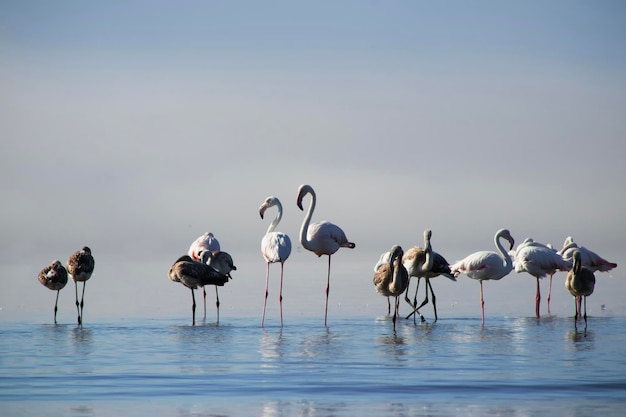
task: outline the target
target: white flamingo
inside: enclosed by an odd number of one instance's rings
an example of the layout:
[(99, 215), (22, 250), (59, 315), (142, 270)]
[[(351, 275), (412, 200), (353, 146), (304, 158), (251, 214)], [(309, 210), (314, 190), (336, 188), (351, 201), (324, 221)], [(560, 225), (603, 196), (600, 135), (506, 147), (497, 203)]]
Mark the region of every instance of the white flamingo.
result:
[[(193, 260), (189, 255), (183, 255), (172, 265), (168, 273), (169, 279), (174, 282), (179, 282), (191, 290), (192, 296), (192, 325), (195, 325), (195, 313), (196, 305), (194, 291), (197, 287), (208, 285), (222, 286), (229, 280), (230, 276), (226, 274), (221, 273), (214, 268), (204, 263)], [(218, 322), (219, 320), (219, 306), (218, 308)]]
[[(220, 245), (218, 240), (214, 236), (212, 232), (206, 232), (196, 239), (190, 246), (188, 251), (188, 255), (195, 261), (202, 262), (201, 254), (208, 251), (212, 253), (216, 253), (220, 251)], [(203, 316), (206, 320), (206, 290), (202, 285), (203, 294), (204, 314)]]
[(572, 254), (573, 260), (573, 264), (572, 268), (568, 273), (565, 283), (566, 287), (575, 300), (575, 326), (580, 316), (582, 299), (584, 298), (584, 314), (585, 330), (587, 326), (586, 298), (593, 293), (595, 285), (595, 277), (593, 271), (587, 268), (582, 265), (582, 260), (580, 251), (576, 251)]
[(504, 249), (499, 240), (503, 238), (510, 242), (510, 249), (512, 249), (515, 241), (507, 229), (499, 229), (494, 237), (494, 242), (499, 253), (491, 251), (480, 251), (469, 255), (463, 259), (450, 266), (451, 272), (457, 277), (461, 272), (473, 279), (479, 280), (480, 286), (480, 296), (482, 323), (484, 326), (484, 311), (483, 280), (498, 280), (510, 273), (513, 267), (511, 258), (506, 250)]
[(398, 297), (407, 289), (409, 281), (409, 277), (406, 269), (402, 263), (403, 250), (400, 246), (396, 245), (391, 249), (388, 263), (384, 263), (380, 265), (374, 275), (373, 280), (377, 292), (382, 295), (388, 297), (395, 297), (393, 321), (394, 331), (399, 307), (399, 301)]
[(301, 245), (306, 249), (314, 253), (319, 256), (328, 255), (328, 264), (327, 283), (325, 291), (326, 295), (325, 317), (324, 322), (327, 326), (327, 316), (329, 292), (331, 257), (340, 247), (351, 248), (355, 248), (355, 243), (349, 241), (341, 228), (334, 224), (327, 221), (315, 223), (310, 223), (311, 219), (316, 203), (316, 196), (315, 192), (311, 186), (303, 184), (299, 187), (297, 201), (297, 206), (304, 211), (302, 201), (305, 195), (311, 194), (311, 202), (302, 224), (299, 237)]
[[(76, 304), (78, 315), (78, 324), (82, 326), (83, 320), (84, 294), (86, 282), (91, 276), (94, 270), (95, 264), (90, 248), (86, 246), (74, 253), (68, 259), (66, 267), (68, 273), (75, 283)], [(82, 296), (79, 304), (78, 299), (78, 282), (83, 282)]]
[(540, 316), (540, 302), (541, 298), (540, 287), (540, 278), (550, 275), (550, 286), (548, 296), (548, 314), (550, 314), (551, 283), (553, 275), (558, 271), (569, 271), (572, 263), (566, 260), (548, 245), (543, 244), (536, 242), (533, 239), (529, 238), (519, 245), (513, 256), (514, 268), (517, 273), (526, 272), (536, 278), (536, 299), (535, 314), (538, 319)]
[(573, 254), (577, 249), (580, 253), (582, 266), (594, 272), (607, 272), (617, 267), (617, 264), (606, 260), (596, 253), (582, 246), (576, 244), (571, 236), (568, 236), (565, 241), (563, 247), (559, 252), (566, 260), (573, 261)]
[(54, 323), (57, 323), (56, 316), (57, 318), (59, 292), (66, 286), (68, 279), (67, 269), (62, 265), (60, 261), (56, 260), (54, 262), (42, 269), (38, 276), (39, 282), (49, 289), (57, 292), (54, 310)]
[(269, 274), (270, 264), (280, 262), (280, 288), (279, 299), (281, 328), (283, 325), (282, 302), (283, 272), (284, 264), (291, 252), (291, 241), (288, 235), (274, 230), (282, 219), (282, 204), (278, 198), (270, 196), (263, 203), (259, 209), (260, 217), (263, 219), (265, 211), (270, 207), (276, 206), (278, 211), (276, 216), (268, 228), (265, 235), (262, 239), (261, 246), (262, 255), (266, 261), (266, 281), (262, 319), (262, 328), (264, 325), (264, 319), (268, 294)]
[[(417, 277), (417, 284), (413, 301), (412, 303), (408, 297), (408, 286), (405, 295), (405, 301), (410, 304), (413, 310), (406, 318), (407, 319), (412, 315), (419, 314), (422, 322), (425, 320), (419, 309), (429, 302), (428, 295), (429, 289), (431, 294), (436, 322), (438, 319), (436, 304), (436, 298), (429, 279), (442, 275), (456, 282), (456, 277), (451, 273), (449, 264), (445, 258), (437, 252), (433, 251), (430, 242), (432, 232), (427, 228), (424, 233), (424, 249), (415, 246), (406, 251), (403, 257), (403, 263), (409, 273), (409, 277)], [(425, 298), (419, 306), (417, 304), (417, 295), (421, 278), (425, 278), (426, 282), (426, 289)]]

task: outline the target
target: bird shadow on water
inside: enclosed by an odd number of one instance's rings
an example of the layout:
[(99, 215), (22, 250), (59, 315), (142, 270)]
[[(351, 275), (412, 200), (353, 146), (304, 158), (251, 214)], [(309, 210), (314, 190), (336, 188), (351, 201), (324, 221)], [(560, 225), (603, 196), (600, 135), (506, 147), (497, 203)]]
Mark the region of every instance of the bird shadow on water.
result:
[(577, 351), (590, 351), (595, 349), (595, 335), (593, 331), (586, 329), (575, 328), (569, 331), (568, 331), (566, 336), (568, 340), (572, 342), (572, 348)]
[(71, 329), (70, 333), (71, 339), (74, 344), (77, 353), (87, 354), (91, 352), (92, 348), (92, 341), (93, 333), (91, 329), (82, 327), (83, 326), (78, 326)]

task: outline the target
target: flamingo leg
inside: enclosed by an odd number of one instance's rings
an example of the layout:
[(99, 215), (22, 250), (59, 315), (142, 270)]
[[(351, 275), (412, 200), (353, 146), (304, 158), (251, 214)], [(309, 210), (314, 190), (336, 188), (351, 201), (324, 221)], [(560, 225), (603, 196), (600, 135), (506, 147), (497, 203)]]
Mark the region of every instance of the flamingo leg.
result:
[(202, 286), (203, 291), (203, 295), (204, 309), (203, 320), (206, 320), (206, 293), (205, 286)]
[[(417, 285), (416, 289), (413, 303), (409, 302), (410, 305), (412, 306), (413, 310), (410, 314), (405, 317), (405, 319), (409, 319), (412, 315), (417, 314), (420, 316), (421, 323), (425, 321), (425, 319), (421, 313), (419, 312), (419, 308), (421, 308), (421, 306), (416, 308), (417, 304), (417, 295), (419, 287), (420, 279), (422, 278), (418, 277), (417, 280)], [(414, 317), (414, 323), (415, 321), (415, 315)], [(407, 290), (408, 292), (408, 287)]]
[(541, 298), (540, 289), (540, 285), (539, 278), (536, 278), (536, 303), (535, 310), (536, 318), (540, 318), (540, 302)]
[(553, 274), (550, 275), (549, 286), (549, 290), (547, 298), (548, 310), (548, 315), (552, 314), (551, 313), (550, 309), (551, 293), (552, 282)]
[(430, 289), (434, 311), (435, 320), (433, 321), (437, 321), (438, 319), (436, 305), (436, 297), (432, 288), (432, 284), (431, 284), (429, 279), (427, 278), (426, 280), (427, 284)]
[(267, 267), (266, 268), (266, 284), (264, 296), (264, 303), (262, 317), (262, 323), (261, 325), (263, 328), (264, 324), (264, 320), (266, 308), (266, 305), (269, 292), (268, 291), (269, 275), (269, 271), (270, 263), (266, 262)]
[(479, 281), (480, 285), (480, 300), (481, 308), (482, 324), (484, 327), (484, 307), (483, 288), (483, 280), (481, 280)]
[(57, 318), (56, 320), (58, 308), (58, 301), (60, 290), (57, 290), (56, 301), (55, 300), (54, 317), (54, 323), (57, 324)]
[(331, 255), (328, 255), (328, 266), (327, 279), (327, 283), (325, 291), (326, 295), (326, 301), (325, 310), (324, 323), (327, 328), (327, 321), (328, 301), (329, 295), (330, 275), (331, 259)]
[(195, 326), (195, 315), (196, 305), (194, 291), (195, 290), (191, 289), (192, 297), (192, 326)]
[[(425, 278), (426, 283), (425, 298), (420, 305), (414, 309), (419, 313), (419, 309), (425, 305), (429, 302), (428, 295), (428, 289), (430, 285), (429, 279), (427, 278)], [(425, 320), (425, 318), (420, 314), (421, 321), (424, 322)], [(419, 284), (419, 280), (418, 278), (418, 282)], [(417, 296), (417, 291), (416, 294)]]
[(585, 320), (585, 331), (587, 331), (587, 297), (586, 295), (580, 298), (582, 298), (583, 299), (584, 307), (583, 306), (584, 312), (583, 317)]
[(216, 295), (216, 300), (217, 318), (217, 324), (219, 324), (219, 308), (220, 304), (218, 290), (217, 284), (215, 287)]
[(83, 284), (82, 294), (81, 298), (80, 307), (80, 319), (81, 325), (82, 327), (83, 319), (83, 315), (84, 299), (84, 295), (86, 283), (86, 281), (84, 281)]
[(417, 297), (419, 286), (421, 279), (419, 276), (417, 279), (417, 284), (413, 301), (413, 303), (412, 307), (415, 309), (416, 309), (417, 303)]
[(284, 264), (282, 261), (281, 264), (280, 277), (279, 298), (280, 313), (280, 317), (281, 329), (283, 326), (283, 314), (282, 305), (283, 297), (282, 293), (283, 283), (283, 274)]
[(396, 325), (397, 314), (399, 306), (399, 301), (397, 296), (395, 297), (394, 306), (394, 314), (392, 319), (393, 323), (393, 328), (395, 333)]
[(388, 295), (387, 299), (388, 305), (388, 315), (389, 315), (391, 311), (391, 308), (390, 299)]
[(78, 288), (77, 290), (78, 284), (76, 280), (75, 282), (75, 295), (77, 311), (78, 318), (77, 319), (78, 325), (81, 325), (80, 304), (78, 300)]
[(407, 303), (412, 307), (410, 308), (414, 308), (414, 306), (411, 302), (408, 296), (410, 284), (411, 281), (409, 277), (409, 283), (405, 292), (404, 298)]

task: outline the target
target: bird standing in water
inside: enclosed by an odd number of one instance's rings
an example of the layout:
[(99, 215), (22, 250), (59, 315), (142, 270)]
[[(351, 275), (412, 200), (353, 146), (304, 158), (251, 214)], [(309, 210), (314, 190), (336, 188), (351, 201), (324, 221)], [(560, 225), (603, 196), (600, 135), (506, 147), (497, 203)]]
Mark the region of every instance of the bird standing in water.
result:
[(54, 310), (54, 323), (57, 324), (58, 299), (60, 290), (64, 288), (68, 281), (68, 276), (66, 268), (62, 265), (60, 261), (56, 260), (54, 262), (42, 269), (38, 276), (39, 282), (49, 289), (57, 292)]
[[(75, 283), (76, 304), (78, 315), (78, 325), (83, 325), (84, 296), (86, 281), (89, 280), (94, 270), (95, 264), (90, 248), (86, 246), (74, 253), (70, 256), (67, 262), (67, 272)], [(82, 294), (80, 304), (78, 300), (78, 282), (83, 282)]]

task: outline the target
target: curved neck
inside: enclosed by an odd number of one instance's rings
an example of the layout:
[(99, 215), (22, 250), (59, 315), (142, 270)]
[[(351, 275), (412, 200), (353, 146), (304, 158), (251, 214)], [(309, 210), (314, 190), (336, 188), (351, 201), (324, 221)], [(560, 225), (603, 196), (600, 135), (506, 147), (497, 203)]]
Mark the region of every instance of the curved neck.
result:
[(266, 232), (266, 234), (268, 234), (274, 231), (277, 226), (280, 222), (282, 218), (282, 205), (278, 200), (275, 204), (278, 210), (277, 215), (269, 226)]
[(495, 244), (497, 248), (501, 254), (505, 262), (505, 266), (512, 269), (512, 260), (509, 254), (504, 248), (500, 242), (501, 235), (497, 234), (494, 239)]
[(307, 238), (307, 233), (312, 215), (315, 208), (316, 202), (316, 194), (312, 189), (308, 189), (305, 193), (305, 196), (307, 193), (311, 195), (311, 202), (307, 211), (300, 230), (300, 242), (305, 249), (310, 249), (310, 242)]
[(425, 258), (423, 269), (425, 271), (429, 271), (432, 269), (434, 258), (432, 255), (432, 249), (429, 238), (425, 236), (424, 246)]
[(574, 274), (578, 274), (580, 272), (582, 265), (581, 261), (580, 256), (574, 256), (573, 259), (573, 266), (572, 268), (574, 272)]

